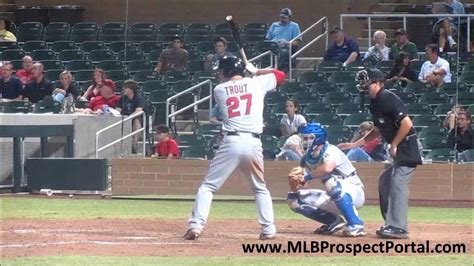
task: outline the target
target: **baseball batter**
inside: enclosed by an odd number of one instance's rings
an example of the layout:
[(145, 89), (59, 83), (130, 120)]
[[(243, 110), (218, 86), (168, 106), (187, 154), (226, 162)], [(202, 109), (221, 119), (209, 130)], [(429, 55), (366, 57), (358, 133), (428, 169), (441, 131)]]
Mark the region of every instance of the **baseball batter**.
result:
[[(284, 82), (285, 74), (281, 71), (270, 69), (257, 69), (251, 64), (246, 65), (238, 58), (234, 56), (225, 56), (219, 60), (217, 68), (219, 77), (223, 82), (214, 88), (214, 97), (217, 105), (223, 115), (222, 129), (224, 133), (224, 138), (209, 167), (208, 172), (197, 193), (192, 213), (189, 221), (188, 230), (183, 238), (193, 240), (198, 238), (202, 232), (208, 217), (214, 193), (220, 189), (227, 179), (236, 168), (240, 169), (248, 179), (255, 195), (259, 224), (263, 227), (259, 238), (263, 240), (274, 239), (276, 235), (276, 228), (274, 224), (274, 216), (271, 196), (264, 179), (263, 151), (261, 141), (259, 137), (262, 132), (263, 122), (264, 97), (267, 92), (273, 90)], [(251, 78), (244, 76), (244, 69), (255, 75)]]
[[(330, 235), (342, 229), (344, 236), (354, 237), (366, 235), (363, 221), (358, 217), (357, 210), (363, 205), (365, 200), (364, 187), (356, 172), (356, 170), (348, 158), (340, 149), (326, 141), (326, 131), (319, 124), (311, 123), (300, 130), (304, 143), (309, 138), (308, 148), (306, 153), (301, 160), (301, 167), (295, 168), (289, 175), (290, 186), (293, 192), (288, 193), (287, 201), (289, 206), (293, 211), (313, 220), (318, 221), (324, 225), (315, 230), (314, 234), (319, 234)], [(326, 189), (325, 191), (317, 189), (309, 189), (305, 188), (306, 182), (315, 179), (320, 179), (323, 183)]]

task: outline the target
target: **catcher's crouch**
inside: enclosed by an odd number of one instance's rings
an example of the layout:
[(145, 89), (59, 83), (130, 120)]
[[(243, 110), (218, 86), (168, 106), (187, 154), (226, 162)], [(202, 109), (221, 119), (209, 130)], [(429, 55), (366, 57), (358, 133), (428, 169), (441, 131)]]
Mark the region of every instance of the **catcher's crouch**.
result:
[[(303, 142), (309, 138), (307, 151), (301, 160), (301, 166), (293, 169), (289, 176), (289, 181), (292, 192), (288, 193), (287, 201), (289, 206), (293, 211), (313, 220), (318, 221), (324, 225), (316, 229), (314, 233), (319, 234), (330, 235), (344, 228), (343, 235), (353, 237), (365, 235), (364, 224), (362, 220), (358, 217), (357, 210), (364, 204), (365, 198), (363, 185), (356, 172), (356, 170), (345, 154), (335, 146), (330, 144), (326, 140), (326, 131), (319, 124), (311, 123), (300, 130), (303, 140)], [(320, 179), (323, 183), (325, 187), (325, 191), (317, 189), (309, 189), (305, 188), (305, 183), (313, 179)]]

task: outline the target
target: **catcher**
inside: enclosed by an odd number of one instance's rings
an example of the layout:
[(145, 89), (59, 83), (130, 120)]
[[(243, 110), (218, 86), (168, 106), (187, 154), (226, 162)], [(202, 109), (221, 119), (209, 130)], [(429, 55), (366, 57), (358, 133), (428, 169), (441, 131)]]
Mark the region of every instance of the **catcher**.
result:
[[(358, 216), (357, 210), (364, 204), (365, 198), (363, 185), (356, 172), (356, 170), (345, 154), (341, 150), (335, 146), (330, 144), (326, 141), (326, 131), (318, 124), (314, 123), (310, 123), (300, 130), (303, 141), (303, 145), (307, 145), (307, 150), (300, 162), (300, 166), (293, 169), (289, 174), (289, 183), (292, 192), (288, 193), (287, 200), (289, 206), (293, 211), (313, 220), (317, 221), (324, 224), (313, 232), (316, 234), (331, 235), (343, 228), (343, 236), (354, 237), (366, 235), (363, 222)], [(312, 189), (306, 188), (306, 184), (312, 179), (320, 179), (327, 190)]]

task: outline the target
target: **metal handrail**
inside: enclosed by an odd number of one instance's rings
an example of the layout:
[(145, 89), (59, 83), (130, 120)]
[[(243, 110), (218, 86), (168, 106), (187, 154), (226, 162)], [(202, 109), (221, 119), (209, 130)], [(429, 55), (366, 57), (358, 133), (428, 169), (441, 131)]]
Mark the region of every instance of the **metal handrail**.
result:
[[(146, 114), (144, 111), (140, 111), (131, 115), (104, 128), (96, 132), (95, 146), (96, 150), (95, 154), (95, 158), (98, 158), (99, 152), (108, 148), (119, 142), (132, 136), (140, 132), (143, 132), (143, 156), (141, 157), (145, 157), (146, 133), (145, 129), (147, 121), (146, 120)], [(102, 133), (111, 129), (116, 126), (133, 119), (140, 116), (141, 116), (143, 121), (143, 127), (132, 132), (114, 141), (99, 148), (99, 137)]]
[(277, 60), (275, 57), (274, 59), (275, 55), (271, 50), (269, 50), (256, 56), (248, 60), (250, 62), (254, 62), (254, 61), (263, 57), (267, 55), (270, 55), (270, 66), (268, 67), (274, 68), (277, 64)]
[[(328, 42), (328, 21), (327, 17), (324, 16), (305, 30), (302, 32), (297, 36), (291, 40), (289, 42), (289, 80), (292, 81), (292, 70), (293, 68), (292, 63), (292, 59), (295, 57), (315, 42), (319, 40), (320, 38), (325, 37), (326, 43), (326, 48), (327, 50)], [(323, 22), (323, 32), (293, 54), (292, 53), (292, 47), (291, 42), (292, 44), (295, 40), (299, 39), (310, 30), (317, 26), (318, 25)]]
[[(392, 14), (340, 14), (340, 26), (343, 30), (343, 22), (344, 18), (354, 17), (363, 18), (367, 18), (368, 22), (368, 47), (371, 47), (372, 40), (371, 33), (372, 27), (371, 22), (372, 24), (372, 18), (381, 18), (379, 17), (388, 18), (403, 18), (403, 29), (406, 30), (406, 18), (427, 18), (450, 17), (454, 17), (459, 19), (464, 18), (474, 18), (474, 14)], [(470, 51), (470, 37), (471, 31), (470, 27), (471, 19), (467, 19), (467, 51)]]

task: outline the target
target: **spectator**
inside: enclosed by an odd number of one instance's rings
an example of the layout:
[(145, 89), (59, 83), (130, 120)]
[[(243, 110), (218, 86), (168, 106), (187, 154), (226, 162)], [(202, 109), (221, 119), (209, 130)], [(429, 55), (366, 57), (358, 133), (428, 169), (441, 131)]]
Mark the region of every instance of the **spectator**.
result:
[(43, 100), (45, 96), (52, 96), (53, 90), (54, 89), (52, 83), (44, 77), (44, 68), (43, 64), (39, 63), (34, 63), (32, 68), (34, 80), (29, 82), (24, 88), (23, 97), (25, 100), (29, 100), (32, 103), (36, 103), (41, 100)]
[(442, 58), (438, 56), (439, 50), (438, 46), (435, 44), (428, 44), (425, 49), (427, 60), (422, 66), (419, 75), (418, 79), (422, 82), (431, 84), (436, 87), (438, 87), (444, 83), (451, 83), (451, 74), (450, 69), (449, 62)]
[(99, 96), (100, 94), (100, 87), (102, 86), (102, 82), (106, 79), (106, 74), (104, 70), (102, 69), (95, 69), (92, 76), (92, 83), (87, 89), (83, 96), (82, 95), (83, 100), (91, 100), (95, 97)]
[(8, 19), (4, 17), (0, 17), (0, 42), (17, 42), (17, 39), (15, 35), (10, 31), (11, 21)]
[(301, 110), (300, 106), (296, 100), (292, 98), (291, 98), (287, 100), (286, 105), (286, 113), (282, 118), (280, 124), (281, 124), (280, 128), (282, 136), (289, 136), (297, 132), (299, 127), (307, 124), (307, 122), (303, 115), (299, 114), (300, 108)]
[(342, 150), (349, 150), (347, 153), (347, 157), (352, 161), (372, 162), (375, 161), (384, 161), (389, 157), (379, 137), (374, 138), (370, 140), (366, 140), (369, 134), (379, 134), (377, 129), (372, 122), (368, 121), (360, 123), (358, 130), (354, 134), (353, 139), (348, 143), (341, 143), (336, 146)]
[(223, 37), (218, 37), (214, 39), (215, 54), (211, 54), (207, 55), (205, 64), (204, 65), (204, 69), (207, 71), (212, 71), (214, 65), (217, 65), (219, 59), (227, 55), (232, 55), (231, 53), (227, 51), (227, 49), (228, 41)]
[(23, 87), (24, 87), (30, 82), (34, 80), (33, 73), (33, 60), (31, 56), (24, 56), (22, 59), (22, 69), (18, 70), (17, 70), (15, 75), (21, 80)]
[(157, 129), (158, 137), (158, 143), (156, 146), (154, 157), (156, 157), (164, 159), (168, 159), (179, 158), (180, 155), (178, 146), (176, 142), (173, 138), (171, 138), (169, 131), (170, 131), (168, 127), (163, 125), (159, 125)]
[(159, 73), (163, 74), (170, 69), (183, 70), (186, 68), (186, 64), (188, 60), (189, 56), (189, 52), (185, 49), (182, 48), (184, 44), (183, 38), (176, 34), (171, 40), (171, 48), (163, 50), (159, 56), (157, 65), (154, 70)]
[(407, 84), (418, 81), (417, 76), (415, 72), (410, 66), (410, 56), (408, 53), (401, 51), (396, 59), (395, 58), (394, 66), (389, 74), (388, 74), (386, 82), (400, 82), (403, 87), (406, 87)]
[(330, 33), (333, 43), (328, 49), (325, 54), (324, 59), (326, 61), (338, 61), (343, 62), (343, 67), (358, 60), (359, 56), (359, 47), (357, 43), (353, 40), (346, 37), (344, 31), (339, 27), (334, 27)]
[[(123, 87), (123, 91), (116, 109), (123, 115), (131, 115), (145, 110), (145, 98), (141, 94), (137, 92), (138, 88), (138, 83), (133, 80), (125, 80)], [(132, 122), (132, 130), (135, 131), (143, 127), (143, 120), (141, 116), (133, 119)], [(138, 142), (140, 134), (134, 134), (133, 137), (132, 149), (132, 153), (136, 153), (138, 146)]]
[(211, 115), (210, 122), (213, 124), (222, 124), (223, 119), (224, 119), (221, 111), (217, 105), (213, 107), (211, 111)]
[(456, 119), (457, 121), (458, 114), (460, 111), (464, 111), (464, 109), (461, 105), (457, 104), (453, 106), (450, 111), (448, 111), (446, 116), (442, 124), (443, 128), (447, 128), (449, 132), (450, 131), (455, 128), (456, 124)]
[(69, 97), (67, 96), (72, 95), (75, 100), (79, 97), (79, 92), (73, 83), (72, 84), (73, 79), (72, 75), (70, 71), (65, 70), (59, 75), (60, 85), (56, 88), (54, 89), (53, 94), (53, 98), (57, 101), (62, 102), (64, 98)]
[(295, 40), (290, 44), (289, 42), (300, 34), (300, 29), (299, 24), (291, 20), (292, 16), (292, 11), (288, 8), (283, 8), (280, 12), (280, 21), (274, 22), (270, 27), (266, 35), (266, 39), (277, 43), (279, 47), (280, 51), (279, 60), (279, 64), (278, 69), (283, 71), (288, 72), (289, 68), (289, 45), (293, 46), (292, 47), (292, 52), (294, 52), (298, 49), (298, 45), (302, 42), (302, 37)]
[(398, 54), (402, 51), (406, 52), (410, 55), (410, 59), (413, 60), (418, 59), (418, 51), (416, 45), (408, 40), (407, 33), (404, 29), (398, 29), (395, 33), (396, 43), (393, 44), (390, 50), (389, 55), (389, 59), (392, 60), (398, 57)]
[(448, 148), (455, 149), (459, 152), (463, 152), (470, 149), (474, 149), (474, 135), (471, 131), (471, 120), (472, 122), (471, 114), (467, 111), (459, 111), (457, 118), (457, 127), (449, 132), (447, 143)]
[[(457, 44), (453, 38), (453, 34), (456, 33), (456, 29), (458, 25), (458, 18), (448, 17), (439, 17), (434, 25), (433, 30), (435, 39), (437, 39), (440, 53), (442, 53), (446, 48), (446, 43), (448, 43), (450, 49), (455, 49), (457, 46)], [(454, 0), (446, 0), (443, 2), (433, 3), (432, 12), (434, 14), (465, 14), (465, 10), (463, 4), (458, 1)]]
[(101, 114), (111, 112), (110, 109), (111, 108), (115, 109), (118, 105), (120, 97), (115, 94), (114, 90), (116, 86), (114, 82), (110, 79), (106, 79), (102, 81), (102, 85), (100, 88), (100, 95), (93, 98), (89, 101), (89, 108), (87, 108), (85, 112), (88, 113)]
[(0, 98), (14, 100), (21, 100), (22, 98), (23, 90), (21, 81), (13, 75), (13, 65), (9, 62), (4, 62), (2, 66), (2, 79), (0, 83)]
[(371, 63), (375, 66), (378, 62), (383, 61), (388, 61), (389, 59), (389, 53), (390, 49), (386, 45), (386, 34), (383, 30), (379, 30), (374, 33), (373, 37), (374, 41), (374, 46), (370, 47), (363, 57), (363, 61), (367, 61)]
[(277, 156), (276, 154), (276, 160), (284, 160), (299, 161), (303, 155), (304, 153), (302, 145), (302, 141), (299, 135), (298, 134), (294, 134), (288, 138), (285, 142), (281, 151)]

